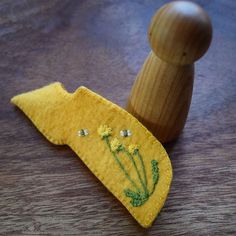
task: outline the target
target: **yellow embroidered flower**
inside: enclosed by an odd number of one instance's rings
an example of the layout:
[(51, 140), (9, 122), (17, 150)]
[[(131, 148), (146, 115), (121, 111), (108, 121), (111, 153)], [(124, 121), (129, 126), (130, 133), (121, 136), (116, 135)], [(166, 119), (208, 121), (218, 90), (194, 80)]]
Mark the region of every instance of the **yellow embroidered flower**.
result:
[(135, 153), (139, 150), (139, 146), (135, 144), (132, 144), (128, 146), (128, 150), (130, 154), (137, 154)]
[(100, 125), (100, 126), (97, 131), (98, 133), (102, 138), (110, 136), (112, 133), (112, 128), (108, 127), (110, 126), (104, 125)]
[(113, 152), (118, 152), (122, 150), (122, 145), (118, 139), (117, 138), (113, 138), (115, 139), (112, 139), (110, 143), (111, 149)]

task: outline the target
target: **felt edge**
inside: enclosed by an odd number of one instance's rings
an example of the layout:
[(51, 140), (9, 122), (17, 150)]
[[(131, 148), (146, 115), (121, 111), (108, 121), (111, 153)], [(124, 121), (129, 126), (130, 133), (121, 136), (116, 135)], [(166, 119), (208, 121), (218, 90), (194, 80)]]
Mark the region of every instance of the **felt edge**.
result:
[(58, 90), (58, 86), (60, 86), (66, 91), (63, 86), (60, 82), (53, 82), (55, 83), (51, 83), (38, 89), (33, 90), (23, 93), (19, 94), (15, 96), (10, 99), (10, 103), (14, 104), (16, 106), (28, 117), (33, 124), (40, 132), (41, 133), (46, 137), (47, 140), (56, 145), (65, 145), (66, 143), (62, 140), (57, 140), (53, 138), (42, 128), (41, 127), (34, 119), (33, 121), (33, 116), (22, 107), (18, 101), (18, 98), (22, 95), (24, 95), (28, 93), (34, 92), (45, 87), (52, 85), (57, 85), (56, 89), (57, 88)]
[(166, 196), (162, 201), (157, 210), (157, 213), (154, 215), (150, 214), (152, 215), (147, 216), (147, 220), (144, 222), (136, 215), (131, 206), (125, 204), (120, 200), (124, 198), (116, 191), (112, 188), (108, 182), (104, 182), (104, 179), (95, 169), (91, 168), (91, 166), (86, 156), (79, 152), (77, 148), (73, 147), (73, 145), (72, 144), (68, 144), (71, 148), (73, 150), (80, 156), (81, 156), (85, 157), (83, 159), (80, 157), (86, 165), (92, 172), (100, 181), (111, 193), (114, 196), (113, 192), (115, 192), (116, 193), (118, 197), (115, 196), (121, 203), (130, 213), (142, 227), (147, 228), (149, 228), (157, 217), (164, 205), (167, 199), (172, 181), (173, 177), (173, 174), (171, 162), (167, 153), (165, 149), (162, 145), (146, 127), (132, 115), (122, 108), (116, 104), (108, 100), (100, 95), (96, 93), (84, 86), (80, 86), (79, 88), (75, 90), (74, 94), (80, 93), (80, 91), (85, 93), (90, 96), (94, 97), (109, 106), (112, 106), (118, 112), (123, 113), (121, 114), (127, 116), (132, 119), (133, 119), (133, 122), (137, 124), (142, 126), (142, 127), (145, 131), (146, 135), (153, 138), (153, 144), (155, 143), (162, 146), (163, 151), (165, 152), (166, 160), (169, 164), (171, 175), (169, 180), (169, 184), (165, 187), (167, 187)]
[[(116, 197), (121, 203), (125, 207), (141, 226), (145, 228), (149, 228), (152, 224), (160, 212), (164, 205), (169, 194), (170, 188), (172, 182), (173, 174), (171, 162), (167, 153), (165, 149), (162, 145), (144, 125), (140, 122), (133, 116), (125, 110), (116, 104), (110, 101), (98, 94), (89, 89), (84, 86), (78, 87), (73, 93), (69, 93), (65, 88), (63, 84), (59, 82), (55, 82), (39, 88), (42, 89), (47, 86), (53, 85), (57, 85), (57, 89), (61, 92), (63, 91), (62, 95), (70, 95), (77, 96), (75, 95), (81, 92), (85, 92), (88, 95), (95, 97), (100, 101), (113, 108), (122, 114), (128, 117), (133, 120), (133, 122), (139, 125), (144, 129), (147, 136), (152, 138), (154, 143), (162, 146), (162, 148), (168, 161), (171, 174), (168, 186), (167, 185), (166, 197), (162, 201), (157, 210), (157, 214), (147, 216), (145, 222), (136, 215), (131, 206), (127, 205), (122, 201), (123, 197), (116, 191), (112, 188), (108, 182), (104, 182), (104, 178), (93, 168), (91, 166), (85, 154), (80, 153), (77, 148), (73, 147), (73, 145), (69, 143), (65, 143), (64, 141), (60, 140), (56, 140), (49, 136), (46, 131), (39, 126), (37, 122), (32, 119), (32, 115), (24, 110), (18, 102), (17, 97), (28, 92), (17, 95), (10, 99), (11, 103), (15, 105), (22, 110), (25, 114), (32, 122), (37, 129), (51, 142), (56, 145), (68, 145), (77, 155), (85, 164), (91, 172), (95, 175), (111, 194), (116, 193)], [(31, 93), (39, 89), (37, 89), (30, 91)]]

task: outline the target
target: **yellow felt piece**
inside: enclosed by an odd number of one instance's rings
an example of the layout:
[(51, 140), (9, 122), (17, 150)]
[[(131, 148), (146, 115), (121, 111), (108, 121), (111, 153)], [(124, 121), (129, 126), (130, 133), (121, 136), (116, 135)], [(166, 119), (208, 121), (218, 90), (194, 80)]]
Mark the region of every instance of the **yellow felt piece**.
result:
[(73, 93), (68, 93), (58, 81), (42, 88), (13, 97), (11, 101), (17, 106), (27, 115), (42, 134), (50, 141), (55, 144), (61, 145), (65, 144), (71, 147), (81, 159), (94, 174), (106, 187), (127, 209), (131, 214), (142, 226), (146, 228), (150, 226), (160, 211), (167, 197), (172, 179), (172, 169), (170, 160), (165, 150), (159, 141), (135, 118), (123, 109), (88, 89), (84, 87), (80, 87)]

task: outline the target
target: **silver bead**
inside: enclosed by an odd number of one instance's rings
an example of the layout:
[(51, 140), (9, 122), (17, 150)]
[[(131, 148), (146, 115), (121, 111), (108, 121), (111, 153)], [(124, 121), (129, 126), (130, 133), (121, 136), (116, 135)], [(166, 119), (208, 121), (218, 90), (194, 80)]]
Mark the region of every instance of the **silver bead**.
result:
[(124, 137), (128, 137), (132, 135), (132, 132), (129, 130), (121, 130), (120, 132), (120, 136)]
[(86, 129), (81, 129), (77, 132), (78, 136), (83, 137), (88, 135), (89, 133), (90, 132)]

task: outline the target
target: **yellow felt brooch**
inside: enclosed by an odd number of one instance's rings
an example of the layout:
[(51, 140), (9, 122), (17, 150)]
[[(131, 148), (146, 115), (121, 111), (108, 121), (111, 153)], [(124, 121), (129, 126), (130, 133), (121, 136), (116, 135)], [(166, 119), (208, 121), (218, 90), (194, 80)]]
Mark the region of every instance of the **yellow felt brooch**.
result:
[(128, 210), (135, 219), (144, 227), (149, 227), (157, 216), (163, 206), (168, 194), (172, 178), (172, 169), (170, 160), (165, 150), (159, 141), (135, 118), (123, 109), (93, 92), (85, 87), (80, 87), (72, 94), (67, 92), (60, 83), (57, 82), (39, 89), (13, 97), (11, 101), (17, 106), (27, 115), (42, 134), (51, 142), (58, 145), (69, 145), (94, 174), (106, 187)]

